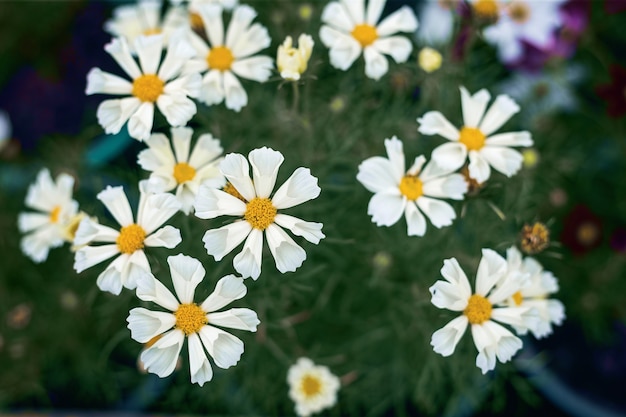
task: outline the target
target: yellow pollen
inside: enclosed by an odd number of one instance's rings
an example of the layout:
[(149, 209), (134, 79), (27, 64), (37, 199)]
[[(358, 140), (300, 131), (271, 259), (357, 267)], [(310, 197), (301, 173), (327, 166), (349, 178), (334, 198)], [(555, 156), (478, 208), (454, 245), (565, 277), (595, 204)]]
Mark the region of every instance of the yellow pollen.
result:
[(189, 17), (190, 21), (190, 26), (194, 29), (199, 29), (203, 28), (203, 22), (201, 17), (198, 13), (191, 12)]
[(409, 200), (413, 201), (417, 199), (423, 195), (423, 184), (421, 180), (416, 176), (406, 175), (401, 180), (399, 187), (401, 194), (405, 196)]
[(146, 36), (155, 35), (161, 34), (162, 32), (160, 28), (151, 28), (144, 30), (142, 34)]
[(187, 336), (191, 334), (199, 332), (202, 327), (208, 323), (205, 310), (204, 312), (201, 307), (194, 303), (187, 304), (181, 304), (174, 314), (176, 321), (175, 327), (183, 331)]
[(136, 224), (130, 224), (132, 225), (125, 226), (121, 228), (120, 233), (116, 241), (117, 246), (121, 253), (127, 254), (131, 254), (138, 250), (143, 249), (144, 245), (144, 241), (146, 236), (144, 229), (140, 226)]
[(211, 49), (207, 57), (207, 62), (210, 69), (216, 69), (221, 71), (225, 71), (230, 69), (232, 64), (234, 60), (234, 56), (228, 48), (223, 46), (219, 46)]
[(154, 345), (155, 343), (163, 337), (163, 334), (160, 334), (153, 337), (147, 342), (144, 345), (144, 349), (147, 349)]
[(495, 0), (478, 0), (477, 2), (473, 3), (473, 7), (475, 12), (482, 18), (487, 19), (497, 19), (499, 10), (498, 5)]
[(143, 102), (155, 102), (162, 93), (163, 93), (164, 83), (159, 77), (153, 74), (146, 74), (136, 78), (133, 82), (132, 94)]
[(468, 151), (475, 150), (479, 150), (484, 147), (486, 137), (478, 128), (463, 127), (460, 132), (459, 142), (463, 144), (467, 147)]
[(185, 162), (181, 162), (176, 164), (174, 168), (173, 175), (178, 184), (181, 184), (194, 178), (197, 170)]
[(473, 294), (470, 298), (466, 307), (463, 313), (467, 316), (468, 320), (471, 324), (480, 324), (490, 319), (492, 310), (492, 306), (490, 302), (484, 297), (477, 294)]
[(59, 221), (59, 217), (61, 209), (61, 207), (59, 206), (55, 206), (51, 211), (49, 217), (51, 223), (56, 223)]
[(523, 301), (523, 297), (521, 293), (521, 291), (517, 291), (516, 293), (512, 295), (513, 300), (517, 306), (519, 306), (521, 305)]
[(261, 230), (265, 230), (269, 225), (273, 223), (277, 212), (270, 199), (266, 198), (260, 198), (256, 197), (247, 204), (244, 219), (250, 223), (255, 228)]
[(321, 384), (320, 379), (316, 377), (308, 374), (302, 378), (301, 384), (301, 388), (306, 397), (313, 397), (321, 392)]
[(520, 1), (515, 1), (510, 4), (508, 8), (508, 13), (513, 21), (520, 24), (525, 22), (529, 19), (530, 15), (530, 10), (528, 6), (524, 2)]
[(237, 189), (229, 182), (227, 182), (223, 188), (223, 191), (241, 200), (242, 201), (246, 202), (245, 198), (241, 195)]
[(532, 225), (527, 224), (522, 228), (520, 245), (522, 250), (523, 251), (528, 254), (535, 254), (540, 252), (547, 248), (549, 244), (549, 230), (545, 224), (537, 222)]
[(375, 27), (367, 24), (360, 24), (356, 25), (351, 34), (361, 45), (363, 48), (373, 43), (378, 37), (378, 35)]
[(594, 243), (597, 238), (599, 234), (598, 228), (594, 224), (586, 222), (579, 226), (577, 233), (577, 237), (580, 243), (585, 246), (588, 246)]

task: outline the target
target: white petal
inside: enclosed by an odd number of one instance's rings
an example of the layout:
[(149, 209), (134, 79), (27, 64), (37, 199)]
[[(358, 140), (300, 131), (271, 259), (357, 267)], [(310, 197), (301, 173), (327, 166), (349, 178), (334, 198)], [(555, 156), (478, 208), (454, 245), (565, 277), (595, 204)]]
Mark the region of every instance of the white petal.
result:
[(128, 324), (128, 328), (131, 332), (131, 338), (141, 343), (145, 343), (168, 330), (175, 325), (176, 319), (173, 314), (169, 313), (152, 311), (142, 308), (132, 308), (127, 319)]
[(365, 160), (358, 166), (357, 180), (363, 184), (365, 188), (374, 193), (382, 192), (397, 189), (402, 173), (398, 179), (395, 174), (396, 168), (388, 159), (377, 156)]
[(511, 177), (521, 169), (523, 161), (523, 157), (520, 152), (506, 147), (494, 146), (486, 146), (479, 151), (480, 155), (495, 169), (508, 177)]
[(142, 71), (145, 74), (156, 74), (161, 58), (161, 54), (163, 47), (163, 35), (155, 35), (153, 36), (138, 36), (134, 41), (135, 50), (137, 53)]
[(202, 342), (209, 352), (215, 361), (215, 364), (222, 369), (226, 369), (237, 364), (244, 350), (244, 346), (242, 341), (236, 337), (220, 329), (210, 326), (203, 326), (199, 333)]
[(140, 359), (143, 364), (146, 371), (153, 373), (163, 378), (171, 374), (174, 370), (176, 366), (184, 340), (184, 333), (180, 330), (172, 330), (166, 334), (153, 345), (142, 352)]
[(194, 205), (196, 216), (203, 219), (209, 219), (224, 215), (228, 215), (243, 216), (246, 209), (246, 204), (239, 199), (223, 191), (215, 189), (204, 184), (200, 186)]
[(312, 176), (308, 168), (298, 167), (293, 173), (276, 192), (272, 199), (273, 205), (278, 209), (284, 209), (296, 206), (310, 200), (317, 198), (320, 194), (321, 190), (317, 183), (318, 181), (316, 177)]
[(396, 223), (401, 218), (407, 203), (406, 198), (397, 193), (381, 192), (376, 194), (369, 200), (367, 214), (372, 216), (372, 222), (379, 226), (390, 226)]
[(138, 298), (144, 301), (153, 302), (173, 312), (177, 310), (180, 304), (168, 288), (166, 287), (149, 272), (146, 272), (139, 274), (136, 280), (136, 294)]
[(490, 166), (486, 159), (482, 155), (482, 153), (475, 151), (469, 151), (469, 162), (468, 169), (470, 178), (475, 179), (478, 183), (482, 183), (486, 181), (490, 178), (491, 170)]
[(132, 92), (132, 84), (127, 80), (107, 72), (103, 72), (98, 68), (92, 68), (87, 76), (87, 84), (85, 94), (88, 95), (100, 93), (109, 94), (130, 95)]
[(98, 246), (85, 246), (78, 250), (75, 255), (74, 269), (79, 273), (120, 253), (117, 245), (102, 245)]
[(245, 239), (252, 229), (251, 225), (246, 221), (238, 221), (217, 229), (209, 230), (203, 236), (203, 242), (208, 254), (213, 256), (216, 261), (220, 261), (225, 255), (229, 253)]
[(481, 370), (483, 374), (495, 368), (496, 360), (496, 356), (497, 340), (495, 336), (491, 334), (491, 332), (482, 325), (472, 325), (471, 328), (474, 344), (479, 352), (476, 359), (476, 364)]
[(207, 315), (208, 320), (210, 324), (234, 329), (245, 330), (253, 332), (257, 331), (257, 326), (260, 322), (255, 312), (246, 308), (234, 308), (227, 311), (216, 313), (211, 313)]
[(199, 338), (198, 334), (194, 333), (188, 336), (188, 347), (190, 367), (191, 381), (192, 383), (196, 383), (202, 387), (204, 383), (210, 381), (213, 375), (212, 369), (209, 361), (205, 353)]
[(107, 134), (117, 134), (132, 115), (134, 114), (141, 104), (141, 101), (135, 97), (126, 97), (128, 98), (119, 99), (105, 100), (98, 106), (97, 113), (98, 122), (103, 128)]
[(18, 228), (20, 232), (25, 233), (42, 227), (45, 225), (50, 224), (50, 216), (47, 214), (35, 213), (27, 212), (23, 212), (18, 215)]
[(484, 297), (489, 293), (494, 286), (504, 275), (507, 269), (507, 264), (505, 259), (493, 250), (489, 249), (483, 249), (476, 276), (476, 293)]
[(248, 58), (237, 60), (232, 64), (231, 70), (240, 77), (260, 82), (264, 82), (268, 80), (272, 74), (273, 64), (272, 58), (265, 56), (254, 56)]
[(484, 135), (488, 136), (498, 129), (516, 113), (519, 112), (520, 108), (513, 99), (506, 95), (499, 95), (489, 109), (485, 115), (479, 126), (479, 128)]
[(407, 61), (412, 51), (413, 47), (411, 41), (407, 38), (403, 36), (393, 36), (389, 37), (378, 39), (371, 46), (383, 54), (390, 55), (396, 63), (403, 63)]
[(232, 153), (226, 155), (220, 164), (220, 168), (223, 174), (226, 178), (248, 202), (250, 201), (256, 196), (253, 184), (249, 174), (249, 164), (245, 157), (240, 154)]
[(224, 99), (225, 94), (223, 82), (222, 72), (217, 70), (210, 70), (204, 77), (202, 81), (202, 87), (199, 98), (203, 102), (208, 105), (221, 103)]
[[(109, 292), (115, 295), (119, 295), (123, 287), (123, 284), (121, 272), (117, 269), (111, 263), (98, 277), (96, 283), (98, 287), (101, 291)], [(117, 258), (121, 259), (123, 255)]]
[(23, 237), (20, 242), (20, 247), (23, 253), (33, 260), (36, 263), (40, 263), (46, 260), (50, 249), (56, 247), (63, 245), (63, 239), (59, 237), (57, 232), (55, 232), (55, 228), (49, 227), (45, 227)]
[(450, 123), (444, 115), (437, 111), (431, 111), (426, 113), (416, 121), (421, 125), (417, 128), (419, 132), (426, 135), (433, 135), (438, 134), (451, 141), (458, 141), (461, 133)]
[(224, 44), (224, 31), (222, 15), (222, 9), (219, 4), (209, 2), (201, 3), (196, 9), (202, 18), (207, 37), (212, 46), (220, 46)]
[(375, 80), (379, 80), (383, 75), (387, 73), (388, 69), (388, 62), (386, 58), (372, 46), (369, 46), (364, 48), (365, 69), (365, 73), (367, 77)]
[(150, 247), (165, 247), (169, 249), (172, 249), (178, 245), (182, 240), (180, 230), (174, 227), (167, 225), (147, 237), (144, 242), (145, 246)]
[(304, 237), (308, 241), (315, 244), (318, 244), (320, 240), (326, 236), (321, 231), (323, 225), (320, 223), (308, 222), (295, 217), (283, 214), (277, 214), (274, 219), (274, 222), (280, 226), (289, 230), (295, 235)]
[(407, 224), (407, 232), (408, 236), (423, 236), (426, 231), (426, 221), (424, 217), (417, 207), (414, 202), (407, 202), (405, 210), (405, 216)]
[(439, 198), (448, 198), (458, 200), (462, 200), (467, 191), (468, 185), (464, 178), (461, 174), (453, 174), (435, 179), (423, 183), (423, 193), (427, 196)]
[(472, 96), (465, 87), (461, 86), (460, 89), (461, 93), (463, 118), (465, 127), (477, 128), (483, 116), (488, 103), (491, 97), (489, 93), (486, 89), (482, 89), (474, 94)]
[(232, 275), (228, 275), (221, 278), (217, 283), (215, 289), (206, 299), (201, 305), (202, 309), (207, 312), (212, 312), (218, 310), (234, 301), (242, 298), (246, 295), (247, 291), (243, 278)]
[(176, 161), (171, 149), (170, 142), (165, 135), (159, 133), (155, 134), (152, 134), (146, 142), (148, 148), (141, 151), (138, 155), (138, 163), (144, 170), (153, 171), (162, 168), (167, 168), (173, 170)]
[(141, 226), (145, 230), (146, 234), (150, 234), (166, 222), (181, 209), (181, 203), (172, 194), (166, 193), (162, 193), (147, 195), (143, 193), (145, 197), (145, 203), (142, 210), (138, 214), (137, 224)]
[(269, 248), (275, 260), (277, 269), (282, 273), (289, 272), (293, 272), (302, 265), (303, 262), (306, 258), (306, 252), (298, 245), (278, 226), (271, 224), (266, 230), (265, 232)]
[[(149, 263), (143, 250), (138, 250), (126, 257), (124, 254), (116, 259), (111, 265), (115, 267), (118, 271), (121, 271), (121, 281), (124, 287), (130, 289), (135, 289), (137, 284), (137, 280), (144, 275), (146, 271), (149, 272), (151, 271)], [(127, 262), (122, 261), (127, 258)]]
[(133, 79), (139, 78), (142, 74), (136, 62), (133, 58), (129, 50), (128, 44), (124, 38), (114, 38), (111, 42), (104, 47), (105, 51), (111, 55), (122, 69)]
[(262, 198), (268, 198), (274, 188), (278, 171), (284, 160), (282, 153), (266, 147), (262, 147), (254, 150), (249, 153), (248, 158), (252, 167), (253, 177), (253, 182), (257, 197)]
[(122, 186), (112, 187), (107, 185), (107, 188), (99, 193), (97, 197), (105, 206), (118, 223), (122, 226), (127, 226), (134, 223), (131, 208)]
[(351, 66), (361, 53), (362, 49), (360, 44), (351, 36), (345, 34), (334, 29), (329, 26), (323, 26), (320, 30), (320, 37), (322, 41), (330, 50), (329, 52), (330, 62), (332, 66), (345, 71)]
[[(184, 95), (180, 94), (161, 94), (157, 100), (157, 105), (162, 114), (166, 117), (168, 123), (172, 126), (184, 126), (196, 114), (197, 110), (195, 103)], [(150, 129), (152, 126), (150, 123)]]
[(450, 321), (446, 326), (439, 330), (438, 330), (432, 335), (430, 344), (435, 352), (440, 354), (445, 357), (449, 356), (453, 354), (456, 346), (463, 335), (467, 327), (468, 321), (466, 316), (462, 315)]
[(414, 12), (409, 6), (404, 6), (392, 13), (380, 22), (376, 29), (379, 36), (384, 37), (400, 32), (415, 32), (418, 26), (418, 22)]
[[(149, 137), (152, 129), (154, 116), (154, 104), (150, 102), (143, 102), (131, 117), (128, 122), (128, 131), (130, 136), (140, 141), (147, 140)], [(158, 100), (160, 100), (164, 95), (161, 95)]]
[(341, 3), (351, 18), (351, 19), (355, 24), (359, 24), (365, 22), (365, 15), (364, 4), (365, 0), (340, 0)]
[[(160, 79), (167, 82), (181, 73), (186, 63), (196, 56), (196, 51), (188, 38), (188, 32), (184, 30), (177, 33), (183, 35), (171, 37), (169, 43), (166, 54), (157, 74)], [(193, 72), (201, 72), (199, 70)], [(194, 77), (198, 78), (195, 74)]]
[(533, 143), (530, 132), (526, 131), (521, 131), (519, 132), (513, 132), (503, 133), (491, 136), (485, 140), (485, 145), (490, 146), (520, 146), (525, 147), (532, 146)]
[(98, 224), (88, 217), (85, 217), (78, 226), (73, 243), (76, 245), (85, 245), (92, 241), (103, 242), (115, 242), (119, 236), (119, 231), (103, 225)]
[(453, 171), (459, 169), (464, 163), (467, 157), (467, 149), (465, 145), (455, 141), (456, 142), (445, 143), (434, 149), (431, 156), (432, 160), (438, 165), (444, 169), (451, 170)]
[(225, 101), (226, 107), (237, 112), (247, 105), (248, 99), (247, 95), (240, 82), (229, 70), (223, 73)]
[[(332, 26), (333, 28), (341, 30), (345, 32), (349, 32), (353, 30), (355, 23), (350, 16), (345, 8), (338, 2), (334, 1), (327, 4), (322, 12), (321, 19), (322, 22)], [(325, 45), (328, 47), (331, 45)]]
[(227, 31), (225, 44), (231, 48), (248, 28), (252, 23), (253, 20), (257, 15), (256, 11), (251, 7), (247, 5), (239, 5), (233, 12), (231, 20)]
[(366, 16), (365, 22), (371, 26), (375, 26), (378, 21), (379, 20), (385, 6), (386, 0), (369, 0), (367, 5)]
[(244, 278), (251, 277), (256, 280), (259, 276), (261, 271), (262, 245), (263, 239), (263, 232), (257, 229), (253, 228), (248, 235), (241, 252), (234, 257), (233, 261), (233, 265), (236, 271), (241, 274)]
[(429, 289), (431, 296), (431, 300), (432, 304), (441, 309), (448, 309), (454, 311), (462, 311), (467, 307), (469, 296), (466, 292), (463, 284), (438, 280)]
[(439, 228), (451, 225), (456, 216), (454, 209), (446, 202), (423, 196), (418, 198), (416, 202), (418, 207), (421, 209), (435, 227)]
[(199, 169), (205, 165), (214, 161), (222, 154), (223, 150), (219, 139), (213, 138), (211, 134), (201, 134), (198, 138), (195, 146), (188, 161), (189, 164), (197, 169)]
[(181, 254), (175, 256), (171, 256), (167, 258), (175, 291), (182, 304), (188, 304), (193, 302), (194, 295), (196, 287), (203, 279), (206, 273), (205, 269), (197, 259)]
[(195, 98), (199, 97), (202, 88), (203, 78), (199, 73), (193, 73), (182, 76), (171, 81), (166, 84), (163, 89), (164, 94), (172, 96), (181, 95)]

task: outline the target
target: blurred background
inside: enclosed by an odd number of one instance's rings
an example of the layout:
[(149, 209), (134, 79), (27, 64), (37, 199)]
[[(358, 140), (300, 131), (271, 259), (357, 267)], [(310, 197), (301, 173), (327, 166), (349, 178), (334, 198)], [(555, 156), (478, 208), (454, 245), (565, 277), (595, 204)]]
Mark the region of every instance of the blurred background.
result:
[[(301, 85), (301, 104), (294, 109), (291, 88), (276, 74), (267, 84), (244, 83), (250, 104), (237, 114), (220, 105), (200, 108), (190, 126), (220, 138), (226, 154), (268, 146), (285, 154), (278, 184), (299, 166), (309, 167), (323, 189), (320, 198), (292, 211), (295, 216), (324, 223), (325, 238), (318, 246), (302, 243), (308, 258), (298, 272), (280, 275), (266, 255), (260, 280), (247, 283), (249, 291), (242, 305), (256, 310), (262, 323), (257, 334), (239, 334), (247, 348), (237, 367), (215, 371), (214, 379), (202, 388), (190, 384), (185, 352), (180, 369), (166, 379), (144, 373), (137, 361), (142, 346), (131, 339), (125, 322), (129, 309), (141, 304), (129, 290), (117, 297), (100, 291), (94, 284), (101, 266), (76, 274), (69, 244), (51, 251), (46, 261), (38, 265), (21, 253), (17, 217), (24, 210), (27, 189), (42, 167), (76, 177), (74, 197), (84, 211), (113, 224), (95, 195), (107, 185), (123, 185), (132, 200), (137, 198), (137, 181), (149, 175), (136, 164), (136, 155), (145, 145), (124, 135), (106, 136), (94, 115), (103, 96), (85, 96), (86, 74), (93, 66), (119, 75), (123, 74), (102, 47), (112, 39), (102, 28), (120, 2), (82, 1), (4, 1), (0, 3), (0, 109), (11, 123), (0, 143), (0, 405), (2, 412), (93, 412), (226, 415), (293, 415), (293, 404), (287, 395), (286, 371), (302, 355), (329, 367), (343, 381), (337, 404), (323, 415), (375, 415), (518, 416), (545, 411), (554, 416), (626, 416), (626, 197), (626, 0), (564, 0), (550, 49), (525, 44), (522, 59), (501, 63), (497, 49), (481, 35), (489, 24), (469, 3), (388, 1), (385, 14), (407, 4), (414, 8), (422, 26), (431, 25), (431, 32), (411, 35), (415, 48), (407, 64), (390, 63), (389, 72), (377, 82), (364, 77), (362, 57), (346, 73), (332, 68), (318, 34), (324, 1), (248, 0), (274, 41), (264, 53), (273, 57), (286, 35), (312, 34), (316, 43), (307, 74)], [(377, 228), (366, 213), (370, 194), (355, 178), (360, 161), (384, 153), (383, 139), (396, 135), (403, 140), (408, 161), (420, 154), (428, 155), (443, 139), (418, 134), (416, 119), (429, 110), (439, 110), (458, 126), (461, 122), (459, 85), (475, 92), (482, 88), (512, 96), (522, 109), (501, 131), (530, 130), (535, 146), (524, 152), (524, 169), (511, 179), (498, 174), (454, 206), (459, 217), (451, 227), (436, 230), (430, 223), (425, 237), (407, 237), (404, 221), (388, 228)], [(539, 222), (548, 226), (549, 246), (533, 256), (559, 279), (560, 291), (555, 295), (566, 307), (566, 321), (544, 340), (525, 337), (523, 350), (510, 362), (483, 376), (475, 366), (475, 349), (467, 333), (452, 357), (442, 358), (429, 345), (431, 335), (454, 316), (431, 305), (428, 289), (438, 279), (443, 260), (455, 256), (472, 281), (483, 248), (491, 248), (503, 255), (510, 245), (520, 246), (523, 226)], [(165, 257), (182, 251), (200, 259), (208, 270), (206, 296), (218, 278), (232, 272), (232, 253), (219, 263), (205, 253), (200, 238), (207, 228), (219, 226), (223, 220), (205, 221), (178, 213), (171, 222), (185, 231), (183, 244), (175, 251), (155, 250), (149, 256), (155, 275), (166, 273)], [(443, 57), (441, 67), (429, 73), (418, 63), (418, 53), (425, 45), (437, 49)], [(451, 13), (451, 29), (444, 38), (435, 33), (441, 18), (425, 14), (435, 3)]]

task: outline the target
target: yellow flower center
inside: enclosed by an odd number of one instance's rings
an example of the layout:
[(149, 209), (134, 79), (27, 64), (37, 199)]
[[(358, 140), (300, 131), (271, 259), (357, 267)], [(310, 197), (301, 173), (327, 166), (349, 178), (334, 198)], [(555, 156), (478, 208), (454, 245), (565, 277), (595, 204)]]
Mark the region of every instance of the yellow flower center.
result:
[(241, 201), (246, 202), (245, 198), (241, 195), (237, 189), (229, 182), (228, 182), (223, 186), (223, 191), (241, 200)]
[(597, 238), (599, 234), (598, 228), (594, 224), (589, 222), (585, 222), (578, 227), (577, 233), (577, 237), (579, 242), (584, 246), (588, 246), (594, 243)]
[(486, 137), (478, 128), (463, 127), (460, 132), (460, 136), (459, 141), (467, 147), (468, 151), (475, 150), (480, 150), (484, 146)]
[(143, 102), (155, 102), (162, 93), (163, 93), (164, 83), (159, 77), (153, 74), (145, 74), (135, 79), (133, 82), (132, 94)]
[(175, 165), (173, 175), (178, 184), (181, 184), (194, 178), (197, 170), (185, 162), (180, 162)]
[(474, 10), (481, 18), (488, 19), (496, 19), (498, 16), (499, 8), (497, 2), (494, 0), (477, 0), (473, 5)]
[(405, 196), (409, 200), (413, 201), (423, 195), (423, 184), (421, 180), (416, 176), (406, 175), (401, 180), (399, 187), (401, 194)]
[(208, 323), (205, 310), (204, 312), (201, 307), (194, 303), (187, 304), (181, 304), (174, 314), (176, 320), (175, 327), (183, 331), (187, 335), (199, 332), (202, 327)]
[(320, 393), (322, 384), (318, 377), (308, 374), (302, 378), (301, 384), (301, 388), (306, 397), (312, 397)]
[(56, 223), (60, 220), (59, 219), (61, 208), (60, 206), (55, 206), (51, 211), (49, 217), (50, 222), (52, 223)]
[(145, 230), (140, 226), (136, 224), (130, 224), (132, 225), (125, 226), (121, 228), (120, 233), (116, 241), (117, 246), (121, 253), (127, 254), (131, 254), (138, 250), (143, 249), (144, 245), (144, 241), (146, 236)]
[(523, 297), (521, 293), (521, 291), (518, 291), (514, 294), (513, 294), (512, 298), (515, 304), (515, 305), (519, 306), (521, 305), (523, 301)]
[(155, 35), (161, 34), (162, 32), (160, 28), (151, 28), (144, 30), (142, 34), (146, 36)]
[(549, 244), (549, 230), (543, 223), (537, 222), (532, 225), (524, 224), (521, 235), (521, 240), (520, 244), (522, 249), (525, 253), (532, 254), (538, 253), (544, 250)]
[(216, 69), (221, 71), (225, 71), (230, 69), (234, 59), (232, 52), (225, 46), (219, 46), (211, 49), (207, 57), (207, 62), (210, 69)]
[(467, 316), (468, 320), (471, 324), (480, 324), (490, 319), (492, 310), (492, 306), (490, 302), (484, 297), (477, 294), (473, 294), (470, 298), (466, 307), (463, 313)]
[(363, 48), (373, 43), (378, 37), (378, 35), (375, 27), (367, 24), (360, 24), (356, 25), (351, 34), (361, 45)]
[(189, 17), (190, 25), (192, 29), (197, 30), (203, 28), (203, 23), (202, 19), (200, 15), (194, 12), (191, 12)]
[(529, 19), (530, 15), (530, 10), (527, 4), (522, 1), (515, 1), (510, 4), (508, 8), (508, 13), (513, 21), (520, 24), (525, 22)]
[(255, 228), (261, 230), (265, 230), (269, 225), (273, 223), (277, 212), (270, 199), (266, 198), (260, 198), (256, 197), (247, 204), (244, 219), (250, 223)]

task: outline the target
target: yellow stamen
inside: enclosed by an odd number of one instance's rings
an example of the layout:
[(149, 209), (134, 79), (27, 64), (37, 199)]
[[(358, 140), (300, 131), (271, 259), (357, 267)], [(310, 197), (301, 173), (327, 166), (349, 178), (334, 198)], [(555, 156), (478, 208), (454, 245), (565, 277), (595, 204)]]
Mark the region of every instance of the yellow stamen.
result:
[(277, 209), (273, 205), (270, 199), (266, 198), (260, 198), (256, 197), (247, 204), (244, 219), (250, 223), (255, 229), (264, 230), (271, 224), (272, 224), (277, 213)]
[(520, 243), (522, 251), (528, 254), (535, 254), (540, 252), (549, 246), (549, 230), (545, 224), (537, 222), (532, 225), (525, 224), (521, 233), (521, 239)]
[(163, 93), (164, 83), (159, 77), (153, 74), (146, 74), (136, 78), (133, 82), (132, 94), (143, 102), (155, 102), (162, 93)]
[(475, 294), (469, 298), (467, 306), (463, 312), (467, 316), (468, 320), (471, 324), (481, 324), (486, 321), (490, 319), (492, 310), (492, 305), (485, 297)]
[(360, 43), (363, 48), (373, 43), (378, 37), (378, 35), (375, 27), (367, 24), (357, 24), (351, 33), (354, 39), (355, 39)]
[(233, 185), (229, 182), (228, 182), (223, 186), (223, 191), (239, 199), (244, 202), (248, 202), (245, 199)]
[(478, 128), (463, 127), (460, 132), (459, 142), (463, 144), (467, 147), (468, 151), (475, 150), (479, 150), (484, 147), (486, 137)]
[(585, 246), (589, 246), (594, 243), (597, 238), (599, 234), (599, 230), (594, 224), (589, 222), (585, 222), (579, 226), (577, 232), (577, 236), (578, 240), (581, 244)]
[(194, 12), (191, 12), (189, 16), (191, 29), (198, 30), (203, 28), (203, 23), (202, 19), (200, 15)]
[(204, 312), (201, 307), (194, 303), (187, 304), (181, 304), (174, 314), (176, 321), (175, 327), (183, 331), (187, 335), (199, 332), (202, 327), (208, 323), (205, 310)]
[(421, 180), (416, 176), (406, 175), (401, 180), (399, 187), (401, 194), (405, 196), (409, 200), (413, 201), (417, 199), (423, 195), (423, 184)]
[(494, 0), (477, 0), (473, 5), (474, 10), (481, 18), (486, 19), (497, 19), (499, 10), (498, 3)]
[(320, 379), (310, 374), (306, 374), (302, 379), (301, 384), (301, 388), (306, 397), (312, 397), (320, 393), (322, 385)]
[(52, 223), (56, 223), (60, 220), (59, 219), (61, 208), (60, 206), (55, 206), (51, 211), (49, 217), (50, 222)]
[(163, 334), (160, 334), (153, 337), (147, 342), (144, 345), (144, 349), (147, 349), (154, 345), (155, 343), (163, 337)]
[(528, 6), (525, 2), (521, 1), (513, 1), (508, 7), (508, 13), (512, 20), (517, 23), (521, 24), (525, 22), (529, 19), (530, 15), (530, 10)]
[(210, 69), (216, 69), (222, 71), (226, 71), (230, 69), (232, 64), (234, 61), (234, 57), (231, 51), (227, 47), (223, 46), (219, 46), (211, 49), (208, 54), (206, 59)]
[(151, 28), (144, 30), (142, 34), (146, 36), (155, 35), (161, 34), (162, 32), (160, 28)]
[(521, 291), (517, 291), (516, 293), (512, 295), (512, 298), (514, 302), (517, 306), (519, 306), (521, 305), (523, 301), (523, 297), (521, 293)]
[(181, 162), (176, 164), (174, 168), (173, 175), (178, 184), (181, 184), (194, 178), (197, 170), (185, 162)]
[(143, 249), (146, 232), (142, 227), (136, 224), (130, 224), (132, 225), (125, 226), (121, 228), (120, 233), (116, 241), (117, 246), (121, 253), (127, 254), (131, 254), (138, 250)]

